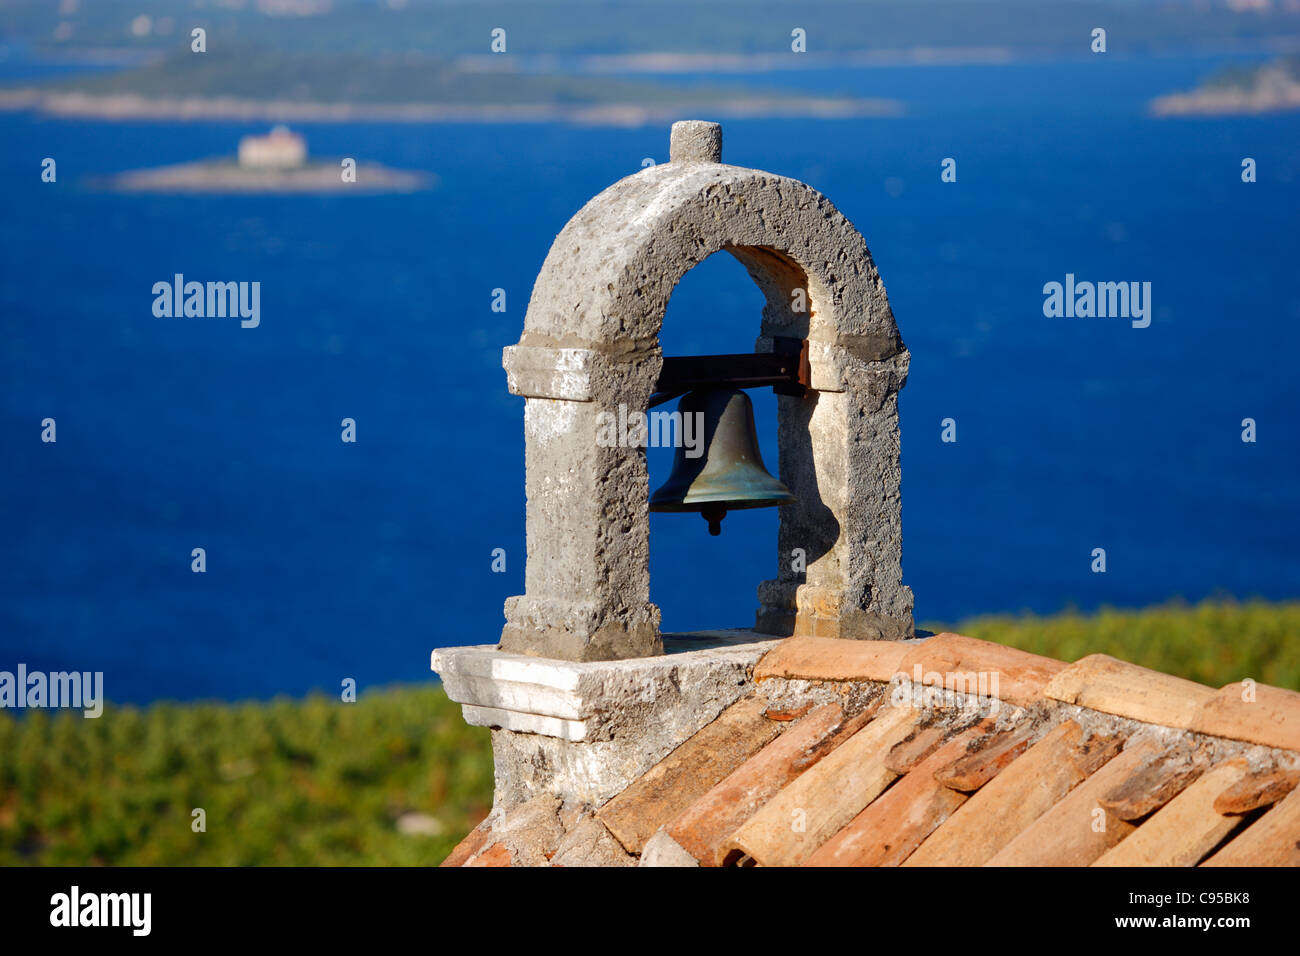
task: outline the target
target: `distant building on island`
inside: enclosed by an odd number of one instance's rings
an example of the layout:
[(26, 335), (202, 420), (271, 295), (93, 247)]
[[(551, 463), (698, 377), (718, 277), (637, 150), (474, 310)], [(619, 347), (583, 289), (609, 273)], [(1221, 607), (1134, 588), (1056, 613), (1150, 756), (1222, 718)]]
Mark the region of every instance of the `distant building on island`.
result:
[(438, 180), (435, 175), (421, 171), (392, 169), (373, 162), (320, 158), (308, 163), (306, 139), (283, 125), (276, 125), (268, 134), (243, 136), (239, 141), (236, 160), (226, 155), (149, 169), (127, 171), (101, 180), (108, 188), (129, 192), (262, 193), (405, 193), (433, 188)]
[(291, 132), (285, 125), (277, 125), (265, 136), (250, 135), (241, 138), (238, 148), (238, 160), (240, 167), (251, 169), (296, 169), (305, 166), (307, 151), (305, 140), (301, 135)]

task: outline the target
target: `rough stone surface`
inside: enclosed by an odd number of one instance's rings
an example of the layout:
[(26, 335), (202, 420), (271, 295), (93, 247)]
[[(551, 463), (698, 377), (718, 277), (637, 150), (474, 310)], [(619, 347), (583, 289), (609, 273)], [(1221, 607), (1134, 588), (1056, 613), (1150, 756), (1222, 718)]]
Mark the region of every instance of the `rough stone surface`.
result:
[(646, 867), (698, 867), (700, 863), (683, 848), (665, 830), (658, 830), (646, 843), (641, 854), (639, 865)]
[(564, 834), (564, 830), (559, 818), (561, 801), (557, 795), (542, 792), (502, 819), (501, 824), (495, 828), (495, 836), (510, 852), (514, 866), (544, 866), (549, 864), (551, 856), (555, 853)]
[(696, 162), (720, 163), (722, 147), (722, 132), (720, 124), (703, 121), (680, 121), (673, 124), (670, 135), (670, 161), (675, 163)]
[[(898, 392), (906, 380), (909, 359), (863, 236), (824, 196), (799, 181), (719, 162), (721, 131), (715, 124), (689, 122), (674, 127), (671, 162), (643, 170), (609, 187), (580, 210), (556, 238), (534, 286), (521, 339), (503, 356), (511, 391), (525, 397), (527, 531), (526, 594), (508, 599), (500, 647), (513, 652), (578, 662), (660, 654), (659, 609), (649, 600), (648, 481), (644, 448), (600, 446), (596, 439), (602, 412), (644, 410), (663, 363), (658, 337), (669, 298), (682, 276), (705, 258), (724, 249), (743, 264), (766, 298), (756, 349), (770, 352), (772, 336), (808, 339), (813, 387), (805, 396), (779, 398), (780, 478), (800, 500), (781, 509), (776, 579), (760, 585), (756, 628), (764, 633), (895, 639), (912, 637), (912, 594), (901, 582)], [(790, 553), (797, 547), (806, 554), (806, 571), (791, 570)]]
[(550, 861), (551, 865), (573, 867), (634, 866), (638, 861), (628, 854), (599, 820), (592, 816), (584, 814), (566, 831)]

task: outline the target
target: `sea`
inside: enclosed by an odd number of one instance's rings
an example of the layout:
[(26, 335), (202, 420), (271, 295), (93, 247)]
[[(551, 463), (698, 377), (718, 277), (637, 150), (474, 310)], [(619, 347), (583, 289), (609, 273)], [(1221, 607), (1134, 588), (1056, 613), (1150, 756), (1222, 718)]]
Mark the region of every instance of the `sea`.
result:
[[(237, 122), (97, 122), (0, 111), (0, 669), (103, 671), (106, 697), (116, 702), (259, 698), (429, 680), (432, 648), (497, 641), (506, 597), (522, 592), (525, 566), (523, 400), (507, 393), (500, 350), (518, 340), (532, 284), (555, 235), (590, 196), (668, 154), (668, 126), (302, 124), (311, 153), (434, 173), (438, 187), (412, 195), (154, 195), (107, 192), (96, 182), (122, 171), (233, 154), (238, 137), (267, 127)], [(1156, 119), (1146, 104), (1247, 56), (1176, 55), (1138, 58), (1105, 55), (1074, 60), (669, 77), (678, 84), (741, 82), (802, 92), (896, 98), (902, 117), (823, 120), (756, 117), (724, 121), (724, 161), (800, 178), (826, 194), (866, 237), (912, 360), (901, 398), (903, 566), (920, 622), (950, 623), (984, 613), (1132, 607), (1212, 596), (1294, 598), (1300, 590), (1300, 374), (1300, 114)], [(758, 583), (777, 572), (775, 508), (730, 514), (715, 538), (696, 515), (651, 516), (651, 593), (668, 631), (752, 625)], [(762, 297), (739, 264), (722, 252), (689, 272), (672, 297), (661, 340), (667, 355), (749, 351), (758, 332)], [(154, 317), (154, 283), (187, 280), (260, 282), (260, 326), (245, 330), (237, 320)], [(1150, 323), (1044, 315), (1045, 284), (1075, 280), (1150, 283)], [(775, 402), (770, 390), (753, 392), (764, 461), (776, 471)], [(10, 58), (0, 71), (7, 82), (54, 68)], [(671, 451), (650, 450), (651, 488), (668, 477)], [(41, 181), (43, 159), (56, 160), (57, 181)], [(343, 418), (355, 421), (356, 442), (341, 441)], [(1243, 159), (1254, 159), (1257, 181), (1242, 182)], [(943, 160), (955, 159), (956, 182), (942, 182)], [(42, 441), (45, 419), (56, 421), (56, 442)]]

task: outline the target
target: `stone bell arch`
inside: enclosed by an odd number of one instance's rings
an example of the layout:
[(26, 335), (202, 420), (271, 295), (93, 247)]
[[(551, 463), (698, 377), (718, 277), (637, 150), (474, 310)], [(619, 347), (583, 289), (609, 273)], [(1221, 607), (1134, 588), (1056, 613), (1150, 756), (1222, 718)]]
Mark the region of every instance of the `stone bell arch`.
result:
[(912, 593), (902, 582), (898, 395), (910, 362), (866, 243), (854, 226), (819, 192), (797, 180), (721, 163), (721, 127), (692, 120), (672, 125), (670, 161), (622, 179), (588, 202), (557, 235), (533, 288), (521, 340), (503, 351), (510, 392), (525, 397), (527, 559), (524, 595), (508, 598), (501, 650), (578, 662), (662, 654), (659, 608), (649, 600), (648, 475), (644, 448), (603, 447), (596, 441), (600, 412), (646, 409), (664, 361), (658, 338), (670, 296), (685, 272), (722, 249), (743, 264), (766, 298), (756, 352), (772, 352), (774, 336), (807, 339), (811, 386), (803, 397), (778, 396), (779, 476), (799, 500), (779, 509), (778, 576), (758, 586), (757, 632), (898, 640), (913, 636)]

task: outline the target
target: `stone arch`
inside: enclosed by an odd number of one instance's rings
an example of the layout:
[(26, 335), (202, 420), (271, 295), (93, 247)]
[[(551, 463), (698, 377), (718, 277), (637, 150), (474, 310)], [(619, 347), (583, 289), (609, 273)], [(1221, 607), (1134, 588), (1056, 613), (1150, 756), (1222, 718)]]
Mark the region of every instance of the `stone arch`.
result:
[[(557, 235), (534, 286), (520, 343), (506, 349), (504, 362), (511, 391), (526, 397), (525, 417), (528, 554), (524, 595), (507, 600), (502, 649), (576, 661), (659, 654), (659, 609), (649, 601), (647, 475), (644, 448), (600, 447), (596, 431), (601, 411), (644, 411), (663, 363), (658, 338), (670, 296), (685, 272), (712, 254), (725, 250), (741, 261), (766, 298), (756, 351), (771, 351), (773, 335), (808, 338), (813, 386), (805, 397), (780, 396), (778, 410), (779, 473), (800, 501), (781, 509), (777, 577), (760, 585), (756, 628), (767, 633), (896, 638), (912, 636), (912, 594), (901, 582), (897, 394), (907, 377), (908, 357), (864, 238), (827, 198), (800, 181), (720, 163), (721, 131), (715, 124), (689, 122), (673, 126), (671, 161), (620, 180), (586, 204)], [(807, 289), (807, 313), (792, 310), (794, 288)], [(791, 557), (797, 547), (806, 554), (806, 571), (796, 571)]]

